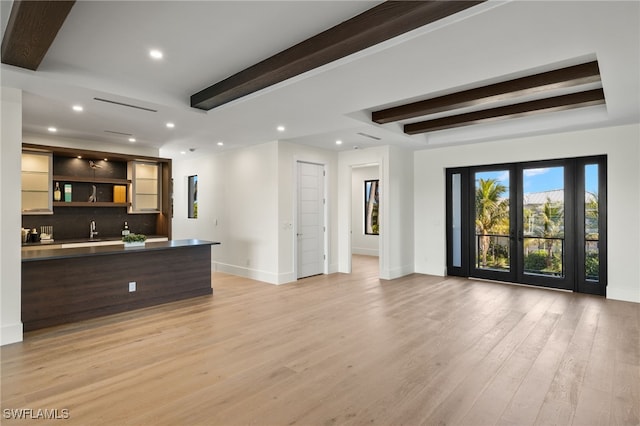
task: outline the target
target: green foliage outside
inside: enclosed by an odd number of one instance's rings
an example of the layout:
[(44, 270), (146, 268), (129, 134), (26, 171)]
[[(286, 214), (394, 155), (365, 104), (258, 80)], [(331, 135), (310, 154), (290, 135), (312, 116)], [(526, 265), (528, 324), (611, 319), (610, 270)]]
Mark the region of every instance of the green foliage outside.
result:
[(554, 275), (560, 275), (562, 271), (562, 261), (559, 255), (553, 253), (550, 259), (547, 250), (536, 250), (538, 251), (531, 252), (524, 256), (524, 268), (525, 272), (536, 273), (540, 273)]
[(595, 253), (587, 253), (585, 261), (585, 271), (587, 279), (598, 280), (599, 278), (599, 257), (597, 252)]
[[(496, 179), (481, 179), (477, 181), (475, 198), (477, 246), (476, 265), (481, 268), (500, 269), (509, 269), (509, 206), (506, 194), (508, 189)], [(559, 276), (563, 274), (564, 207), (562, 202), (553, 202), (548, 198), (542, 205), (526, 205), (523, 210), (524, 228), (524, 271), (531, 273)], [(585, 206), (585, 227), (587, 232), (586, 239), (598, 243), (598, 196), (590, 193)], [(599, 255), (596, 248), (595, 252), (587, 250), (585, 262), (585, 273), (588, 279), (598, 280), (599, 276)]]

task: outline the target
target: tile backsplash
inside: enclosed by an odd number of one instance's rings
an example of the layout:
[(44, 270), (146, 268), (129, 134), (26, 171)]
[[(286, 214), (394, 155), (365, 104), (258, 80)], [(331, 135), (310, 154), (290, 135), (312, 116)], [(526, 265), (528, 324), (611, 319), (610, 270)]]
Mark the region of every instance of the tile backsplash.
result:
[(99, 233), (97, 238), (107, 238), (120, 236), (122, 227), (126, 220), (132, 233), (141, 233), (147, 235), (155, 235), (157, 214), (127, 214), (127, 207), (68, 207), (54, 207), (54, 215), (22, 215), (22, 228), (35, 228), (40, 232), (40, 226), (53, 226), (54, 240), (89, 238), (89, 225), (91, 220), (96, 221), (96, 228)]

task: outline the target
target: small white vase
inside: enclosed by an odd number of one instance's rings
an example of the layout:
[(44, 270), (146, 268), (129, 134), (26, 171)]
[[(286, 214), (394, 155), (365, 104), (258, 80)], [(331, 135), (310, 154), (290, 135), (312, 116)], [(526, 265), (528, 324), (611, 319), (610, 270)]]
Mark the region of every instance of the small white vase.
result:
[(124, 242), (124, 246), (125, 248), (136, 247), (143, 247), (145, 246), (145, 242), (143, 241), (137, 241), (135, 242)]

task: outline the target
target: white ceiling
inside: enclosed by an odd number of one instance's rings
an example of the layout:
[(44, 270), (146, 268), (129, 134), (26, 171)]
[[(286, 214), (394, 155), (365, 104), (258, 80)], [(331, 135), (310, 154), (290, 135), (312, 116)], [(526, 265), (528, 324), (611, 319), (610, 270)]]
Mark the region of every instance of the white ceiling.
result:
[[(110, 132), (133, 134), (139, 145), (163, 149), (163, 154), (172, 156), (180, 151), (228, 149), (280, 139), (330, 149), (349, 149), (388, 144), (421, 149), (548, 132), (640, 122), (640, 3), (636, 1), (538, 1), (488, 2), (208, 112), (189, 107), (190, 95), (376, 5), (377, 1), (77, 1), (37, 72), (2, 64), (1, 85), (23, 89), (23, 132), (42, 136), (50, 125), (58, 128), (58, 137), (91, 141), (98, 150), (103, 143), (130, 145), (126, 136)], [(403, 134), (399, 123), (376, 125), (369, 120), (371, 110), (587, 61), (595, 59), (599, 62), (607, 105), (410, 136)], [(94, 96), (158, 110), (150, 112), (94, 101)], [(162, 49), (165, 57), (158, 62), (148, 58), (150, 48)], [(77, 114), (70, 109), (73, 104), (81, 104), (85, 111)], [(167, 121), (175, 122), (174, 130), (164, 127)], [(286, 132), (277, 132), (278, 125), (286, 125)], [(1, 0), (5, 12), (10, 2)], [(357, 133), (376, 136), (378, 141)]]

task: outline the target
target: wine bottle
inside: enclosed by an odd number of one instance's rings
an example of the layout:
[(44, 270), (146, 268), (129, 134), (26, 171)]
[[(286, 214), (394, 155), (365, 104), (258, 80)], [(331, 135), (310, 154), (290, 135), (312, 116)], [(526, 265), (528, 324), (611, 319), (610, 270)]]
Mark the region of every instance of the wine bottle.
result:
[(56, 182), (56, 184), (54, 192), (54, 201), (60, 201), (61, 199), (61, 191), (59, 186), (59, 182)]
[(130, 232), (127, 221), (125, 221), (121, 232), (123, 237), (130, 234)]

